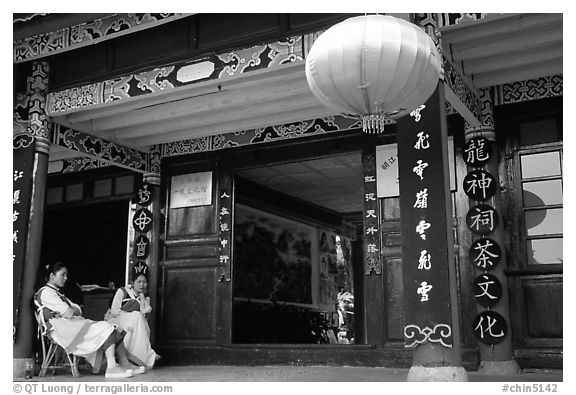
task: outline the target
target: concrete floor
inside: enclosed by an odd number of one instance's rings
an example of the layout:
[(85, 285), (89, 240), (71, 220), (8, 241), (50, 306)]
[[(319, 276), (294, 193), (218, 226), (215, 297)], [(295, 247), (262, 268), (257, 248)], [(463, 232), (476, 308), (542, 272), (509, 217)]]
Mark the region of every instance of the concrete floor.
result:
[[(112, 382), (117, 381), (138, 383), (143, 382), (405, 382), (409, 369), (353, 367), (298, 366), (162, 366), (128, 379), (115, 380), (106, 378), (102, 375), (93, 375), (88, 371), (81, 369), (82, 377), (77, 379), (71, 376), (69, 371), (57, 372), (54, 376), (50, 370), (44, 378), (35, 377), (25, 382)], [(470, 382), (563, 382), (563, 371), (548, 371), (546, 372), (535, 372), (504, 376), (484, 375), (477, 372), (468, 372)]]

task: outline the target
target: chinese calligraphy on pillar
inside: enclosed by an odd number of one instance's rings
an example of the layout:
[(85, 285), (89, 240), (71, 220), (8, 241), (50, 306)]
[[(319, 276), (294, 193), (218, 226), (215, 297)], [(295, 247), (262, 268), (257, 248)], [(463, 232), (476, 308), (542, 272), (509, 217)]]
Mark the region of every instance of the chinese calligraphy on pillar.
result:
[(472, 170), (464, 177), (464, 191), (470, 198), (476, 201), (485, 201), (493, 196), (496, 192), (496, 180), (491, 174), (484, 170)]
[(500, 299), (502, 295), (502, 287), (498, 279), (494, 276), (490, 274), (482, 274), (476, 278), (474, 282), (475, 296), (476, 300), (481, 306), (486, 307), (491, 307), (495, 305)]
[(137, 193), (134, 199), (137, 209), (132, 220), (132, 224), (136, 234), (133, 247), (133, 255), (136, 261), (133, 265), (133, 270), (135, 274), (143, 273), (147, 275), (148, 271), (147, 259), (149, 255), (151, 244), (148, 234), (152, 227), (154, 221), (152, 212), (147, 208), (153, 200), (152, 191), (152, 187), (148, 184), (144, 183), (137, 189)]
[(231, 282), (231, 239), (233, 223), (232, 204), (232, 181), (230, 176), (226, 175), (222, 175), (220, 178), (219, 187), (219, 204), (218, 208), (219, 228), (219, 282)]
[(13, 261), (13, 327), (15, 331), (18, 315), (20, 303), (20, 291), (25, 260), (26, 242), (27, 237), (32, 188), (32, 180), (34, 164), (34, 138), (26, 133), (13, 137), (13, 167), (12, 171), (13, 179), (13, 251), (12, 255)]
[[(497, 344), (503, 340), (507, 332), (507, 322), (499, 313), (490, 310), (502, 297), (502, 287), (497, 277), (487, 273), (498, 264), (502, 255), (501, 249), (496, 241), (486, 236), (494, 232), (499, 222), (499, 216), (494, 207), (487, 204), (476, 204), (471, 207), (466, 217), (466, 223), (469, 230), (474, 234), (480, 237), (473, 242), (468, 253), (471, 263), (482, 273), (474, 280), (474, 292), (477, 303), (488, 310), (478, 313), (473, 323), (473, 331), (478, 340), (489, 345)], [(462, 153), (465, 163), (471, 168), (463, 181), (464, 191), (471, 200), (477, 203), (485, 202), (493, 197), (497, 191), (496, 178), (485, 169), (477, 169), (488, 162), (492, 155), (492, 144), (488, 139), (481, 137), (475, 137), (466, 141)]]
[(447, 211), (450, 193), (448, 174), (448, 152), (446, 130), (442, 119), (444, 110), (439, 87), (427, 102), (411, 113), (397, 121), (399, 182), (401, 221), (405, 315), (405, 347), (413, 347), (426, 342), (433, 342), (451, 348), (453, 343), (450, 301), (449, 259), (448, 252), (452, 250), (452, 243), (447, 240), (450, 234)]
[(364, 233), (364, 244), (365, 274), (369, 275), (373, 274), (382, 275), (382, 267), (380, 257), (380, 248), (378, 232), (378, 217), (377, 212), (378, 208), (377, 195), (376, 164), (376, 154), (373, 152), (365, 154), (363, 158), (364, 190), (364, 222), (365, 226)]

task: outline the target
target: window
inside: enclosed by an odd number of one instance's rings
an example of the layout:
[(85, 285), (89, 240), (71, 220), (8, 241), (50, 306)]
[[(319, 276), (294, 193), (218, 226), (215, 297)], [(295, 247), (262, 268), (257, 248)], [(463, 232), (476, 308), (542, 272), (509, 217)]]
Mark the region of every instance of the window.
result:
[(117, 175), (108, 175), (103, 178), (92, 178), (86, 174), (81, 182), (77, 180), (84, 174), (80, 173), (79, 176), (75, 176), (69, 180), (56, 177), (52, 179), (54, 185), (48, 185), (47, 189), (46, 200), (46, 205), (57, 205), (69, 203), (77, 203), (94, 201), (117, 200), (132, 197), (135, 190), (135, 184), (138, 178), (135, 174)]
[[(518, 152), (519, 173), (522, 194), (521, 199), (521, 219), (523, 239), (520, 248), (525, 245), (526, 261), (527, 266), (553, 264), (563, 264), (563, 154), (562, 146), (548, 140), (558, 135), (553, 125), (557, 125), (555, 120), (536, 120), (519, 124), (519, 135), (522, 146)], [(532, 146), (526, 144), (527, 140), (537, 144)]]
[(65, 198), (66, 202), (79, 201), (83, 199), (83, 184), (79, 183), (77, 184), (67, 185), (65, 188)]
[(112, 179), (107, 178), (107, 179), (96, 180), (94, 181), (93, 190), (93, 197), (97, 198), (100, 197), (104, 197), (111, 196), (112, 194)]

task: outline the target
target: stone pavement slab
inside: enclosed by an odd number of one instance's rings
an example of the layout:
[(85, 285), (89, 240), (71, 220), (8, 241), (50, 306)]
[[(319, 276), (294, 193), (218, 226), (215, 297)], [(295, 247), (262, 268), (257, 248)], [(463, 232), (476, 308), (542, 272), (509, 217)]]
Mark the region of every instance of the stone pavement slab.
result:
[[(53, 376), (50, 370), (44, 378), (36, 377), (25, 381), (58, 382), (112, 382), (117, 381), (138, 383), (143, 382), (405, 382), (408, 374), (408, 369), (357, 367), (301, 366), (162, 366), (131, 378), (119, 380), (107, 379), (102, 375), (93, 375), (87, 371), (81, 371), (82, 378), (77, 379), (71, 376), (69, 372), (62, 371)], [(563, 382), (563, 371), (545, 371), (503, 376), (486, 375), (475, 372), (468, 372), (469, 382)]]

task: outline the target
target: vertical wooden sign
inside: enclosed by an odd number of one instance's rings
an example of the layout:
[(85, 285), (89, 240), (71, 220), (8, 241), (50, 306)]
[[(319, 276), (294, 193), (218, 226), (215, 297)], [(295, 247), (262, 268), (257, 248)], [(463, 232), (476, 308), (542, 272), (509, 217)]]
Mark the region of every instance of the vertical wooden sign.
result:
[(25, 257), (30, 208), (32, 196), (32, 180), (34, 164), (34, 137), (23, 134), (13, 137), (13, 324), (13, 328), (17, 328), (18, 313), (20, 306), (20, 292), (22, 284), (22, 279), (25, 261)]
[(453, 247), (449, 240), (452, 225), (447, 223), (450, 191), (448, 177), (447, 133), (444, 119), (443, 98), (440, 93), (443, 85), (439, 84), (436, 90), (426, 103), (397, 122), (401, 222), (405, 316), (405, 347), (414, 347), (427, 342), (432, 342), (447, 347), (452, 347), (452, 332), (449, 269), (449, 253), (452, 253)]

